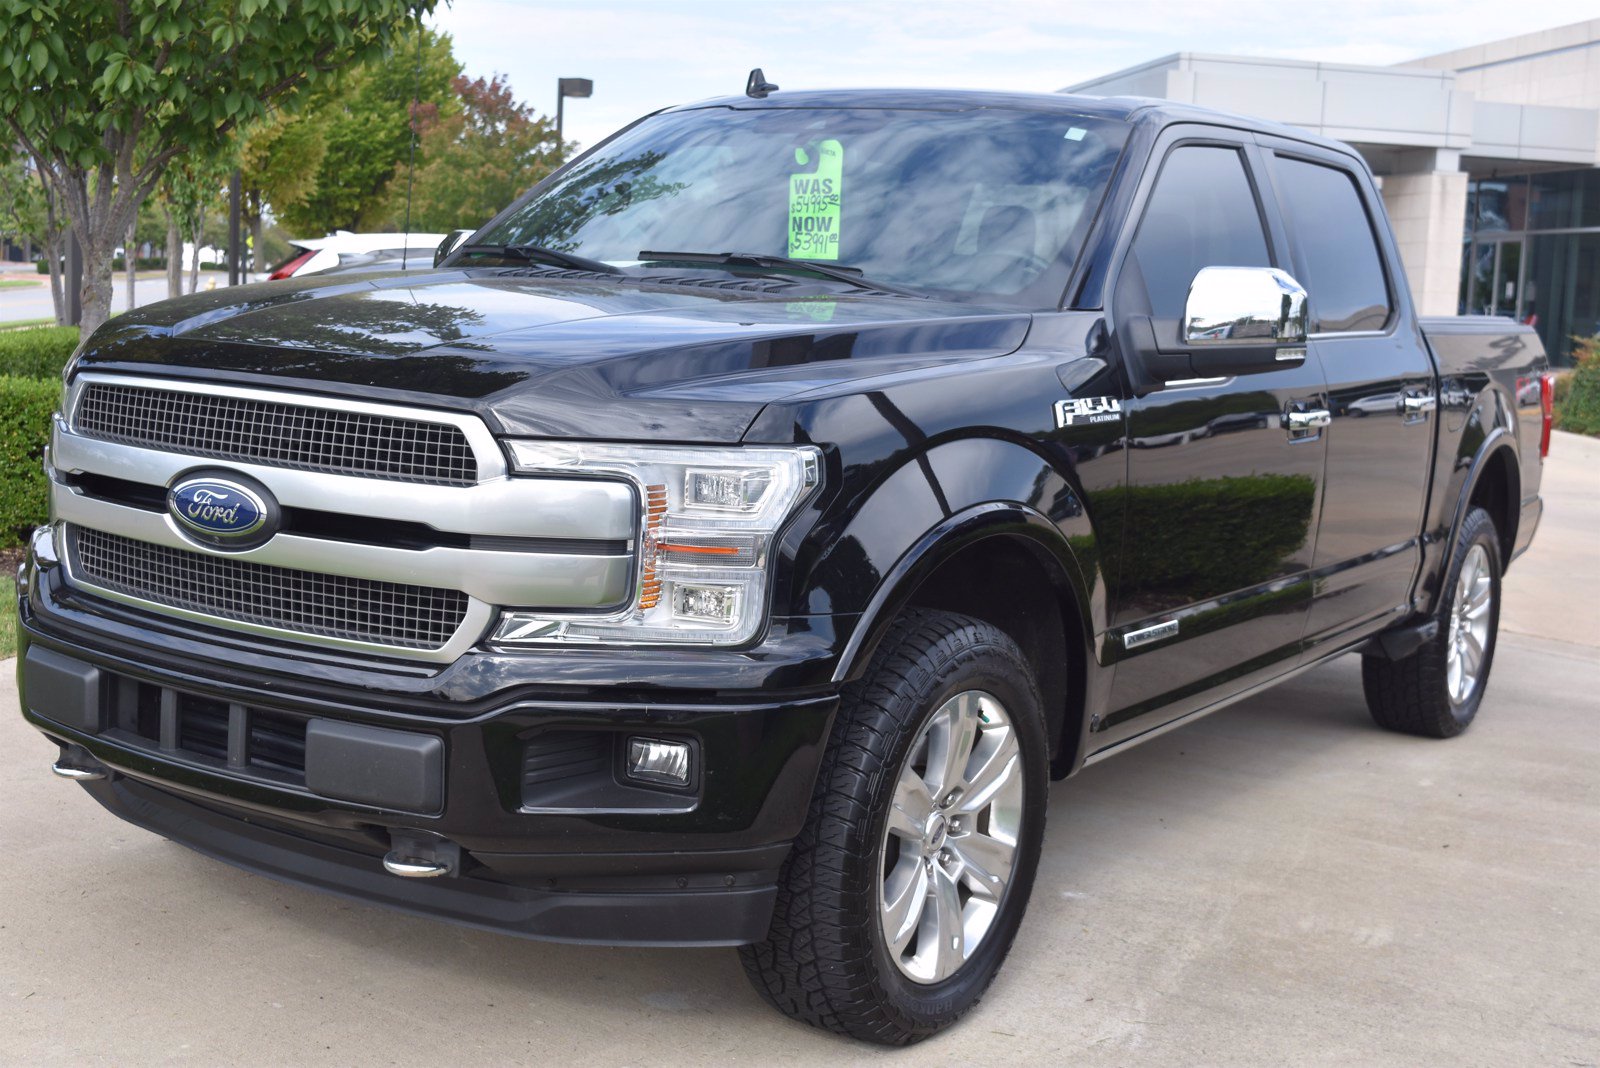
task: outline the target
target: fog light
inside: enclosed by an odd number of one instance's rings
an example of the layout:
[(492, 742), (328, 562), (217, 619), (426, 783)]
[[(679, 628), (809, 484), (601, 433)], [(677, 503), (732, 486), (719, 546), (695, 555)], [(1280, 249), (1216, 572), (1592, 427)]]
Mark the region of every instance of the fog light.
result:
[(638, 737), (631, 737), (628, 744), (627, 774), (629, 778), (680, 787), (688, 786), (691, 779), (691, 748), (690, 743)]

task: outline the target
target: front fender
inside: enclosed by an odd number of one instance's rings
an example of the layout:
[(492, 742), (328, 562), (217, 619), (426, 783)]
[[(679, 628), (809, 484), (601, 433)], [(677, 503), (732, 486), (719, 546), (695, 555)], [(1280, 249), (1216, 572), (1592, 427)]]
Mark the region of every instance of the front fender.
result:
[(865, 492), (865, 498), (851, 508), (849, 520), (819, 556), (803, 582), (798, 602), (808, 613), (855, 619), (835, 668), (835, 682), (859, 677), (882, 635), (929, 574), (958, 551), (983, 538), (1002, 535), (1026, 539), (1066, 590), (1081, 633), (1093, 637), (1106, 629), (1106, 591), (1096, 530), (1066, 463), (1059, 466), (1028, 445), (997, 438), (965, 438), (937, 445), (902, 463)]

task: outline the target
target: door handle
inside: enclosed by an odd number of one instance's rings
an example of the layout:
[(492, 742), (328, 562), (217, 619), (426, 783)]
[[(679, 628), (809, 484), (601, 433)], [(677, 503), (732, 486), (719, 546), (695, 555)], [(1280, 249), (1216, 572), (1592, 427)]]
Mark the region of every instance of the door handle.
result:
[(1432, 394), (1415, 395), (1410, 393), (1401, 397), (1401, 410), (1408, 415), (1418, 415), (1436, 411), (1438, 404), (1438, 398)]
[(1284, 428), (1291, 431), (1301, 431), (1318, 429), (1328, 427), (1332, 420), (1331, 412), (1327, 410), (1311, 410), (1305, 411), (1291, 410), (1284, 413), (1283, 420)]

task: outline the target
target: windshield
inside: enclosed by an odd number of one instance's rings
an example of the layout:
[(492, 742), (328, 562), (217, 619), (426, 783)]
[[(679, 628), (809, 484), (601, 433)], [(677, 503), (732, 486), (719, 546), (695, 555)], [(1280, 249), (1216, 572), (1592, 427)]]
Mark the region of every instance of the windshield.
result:
[[(669, 113), (646, 120), (595, 151), (545, 188), (511, 208), (472, 239), (475, 246), (539, 246), (630, 269), (640, 268), (643, 252), (753, 253), (859, 270), (864, 278), (944, 297), (1054, 309), (1127, 134), (1125, 124), (1066, 113), (991, 109), (960, 111), (714, 107)], [(747, 270), (750, 266), (694, 264), (694, 269)], [(473, 250), (464, 263), (496, 255), (492, 250)], [(669, 257), (653, 256), (645, 268), (668, 267)]]

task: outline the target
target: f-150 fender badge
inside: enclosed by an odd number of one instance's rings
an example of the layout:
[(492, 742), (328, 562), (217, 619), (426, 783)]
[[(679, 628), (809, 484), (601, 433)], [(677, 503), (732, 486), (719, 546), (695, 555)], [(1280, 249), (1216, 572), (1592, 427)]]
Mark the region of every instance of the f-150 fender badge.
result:
[(1054, 407), (1057, 428), (1120, 421), (1121, 401), (1115, 397), (1097, 397), (1075, 398), (1057, 401)]

